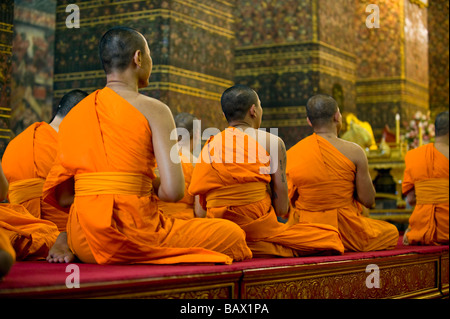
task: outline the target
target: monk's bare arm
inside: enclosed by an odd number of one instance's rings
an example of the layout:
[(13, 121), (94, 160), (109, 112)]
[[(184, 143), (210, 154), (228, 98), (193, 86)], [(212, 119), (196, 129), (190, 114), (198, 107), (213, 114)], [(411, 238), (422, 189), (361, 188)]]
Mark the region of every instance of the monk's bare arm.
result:
[(370, 176), (368, 165), (368, 160), (362, 148), (358, 146), (354, 146), (354, 162), (356, 166), (356, 178), (355, 182), (356, 186), (356, 198), (360, 203), (369, 208), (371, 208), (375, 203), (375, 194), (376, 194), (371, 177)]
[(74, 201), (74, 193), (75, 195), (74, 186), (74, 179), (73, 177), (58, 185), (55, 189), (55, 197), (57, 201), (60, 206), (66, 208), (66, 207), (70, 207)]
[(205, 211), (200, 203), (199, 196), (200, 195), (196, 195), (195, 198), (194, 207), (194, 211), (195, 217), (201, 218), (205, 218), (207, 213), (206, 210)]
[[(178, 141), (170, 139), (171, 132), (175, 129), (175, 123), (171, 112), (168, 106), (159, 101), (145, 97), (142, 104), (146, 105), (141, 109), (148, 120), (152, 133), (154, 151), (158, 167), (160, 178), (160, 185), (158, 191), (158, 196), (161, 200), (169, 202), (175, 202), (183, 198), (185, 184), (181, 161), (179, 159), (177, 142)], [(173, 156), (178, 158), (172, 158)], [(176, 150), (175, 152), (171, 150)]]
[(405, 199), (407, 203), (411, 206), (415, 206), (416, 204), (416, 196), (415, 189), (413, 188), (406, 194), (406, 198)]
[(275, 212), (277, 216), (285, 216), (289, 211), (289, 202), (287, 181), (286, 174), (286, 164), (287, 160), (285, 144), (280, 138), (277, 138), (278, 144), (278, 153), (276, 157), (271, 155), (271, 160), (278, 160), (278, 167), (276, 171), (271, 175), (272, 200), (272, 204), (274, 208)]

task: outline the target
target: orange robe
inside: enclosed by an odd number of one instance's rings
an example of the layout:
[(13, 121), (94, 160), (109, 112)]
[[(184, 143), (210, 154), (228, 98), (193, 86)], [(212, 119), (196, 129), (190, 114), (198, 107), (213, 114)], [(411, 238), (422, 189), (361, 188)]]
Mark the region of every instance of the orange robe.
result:
[(362, 205), (354, 198), (355, 186), (356, 166), (325, 139), (314, 134), (299, 142), (287, 152), (287, 168), (289, 195), (291, 203), (294, 208), (291, 212), (289, 223), (304, 222), (304, 221), (327, 224), (338, 228), (346, 250), (357, 251), (368, 251), (390, 249), (394, 248), (397, 244), (399, 234), (397, 228), (389, 223), (372, 219), (362, 216)]
[(289, 257), (319, 253), (342, 254), (344, 250), (338, 231), (333, 227), (326, 225), (318, 225), (307, 223), (301, 223), (291, 226), (278, 222), (268, 190), (269, 184), (271, 180), (269, 155), (263, 147), (254, 139), (240, 130), (231, 127), (210, 139), (202, 150), (201, 157), (195, 166), (189, 190), (192, 195), (200, 195), (200, 202), (207, 211), (207, 217), (227, 219), (236, 223), (246, 232), (247, 243), (254, 255), (263, 256), (267, 255)]
[[(8, 235), (8, 231), (0, 227), (0, 250), (6, 251), (12, 258), (14, 262), (16, 259), (16, 254), (14, 249), (12, 245), (11, 244), (10, 239)], [(2, 211), (2, 207), (0, 205), (0, 212)]]
[(0, 231), (7, 236), (11, 245), (14, 249), (17, 260), (38, 260), (46, 258), (50, 249), (53, 245), (59, 233), (58, 229), (52, 222), (40, 219), (33, 216), (22, 205), (6, 204), (0, 204)]
[(57, 150), (57, 133), (48, 123), (42, 122), (33, 124), (11, 141), (6, 148), (2, 161), (2, 166), (6, 177), (9, 183), (9, 190), (8, 197), (10, 203), (23, 205), (33, 216), (55, 223), (60, 231), (65, 231), (68, 217), (68, 211), (62, 211), (42, 201), (42, 189), (46, 178), (54, 161)]
[(232, 223), (196, 219), (186, 220), (168, 218), (158, 211), (156, 198), (152, 189), (152, 182), (154, 178), (155, 160), (152, 141), (152, 133), (147, 120), (140, 112), (112, 90), (106, 87), (89, 95), (71, 111), (60, 126), (58, 155), (44, 185), (44, 200), (57, 206), (54, 194), (55, 187), (74, 176), (75, 183), (75, 199), (71, 207), (67, 230), (69, 247), (82, 261), (101, 264), (138, 263), (168, 264), (192, 262), (206, 262), (229, 263), (251, 257), (251, 252), (245, 243), (245, 234)]
[(185, 194), (183, 198), (179, 201), (174, 203), (162, 201), (158, 199), (158, 208), (166, 215), (174, 218), (185, 219), (190, 219), (195, 217), (194, 212), (194, 197), (188, 193), (188, 190), (192, 176), (192, 174), (194, 167), (192, 163), (187, 158), (180, 154), (180, 157), (182, 161), (182, 165), (185, 181)]
[(406, 235), (410, 244), (436, 245), (449, 243), (449, 160), (433, 146), (435, 144), (428, 144), (408, 152), (405, 158), (405, 166), (404, 178), (401, 191), (405, 194), (414, 189), (416, 194), (416, 205), (409, 221), (410, 226), (410, 230)]

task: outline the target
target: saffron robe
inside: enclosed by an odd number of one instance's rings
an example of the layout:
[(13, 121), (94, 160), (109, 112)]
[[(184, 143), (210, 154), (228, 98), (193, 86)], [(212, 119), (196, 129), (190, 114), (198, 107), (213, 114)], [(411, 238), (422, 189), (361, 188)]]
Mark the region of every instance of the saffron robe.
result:
[(201, 204), (207, 211), (207, 217), (227, 219), (236, 223), (246, 232), (247, 243), (254, 255), (263, 256), (278, 256), (289, 257), (319, 253), (342, 254), (344, 250), (338, 231), (332, 226), (307, 223), (301, 223), (291, 226), (278, 222), (268, 189), (271, 180), (270, 171), (270, 156), (267, 152), (255, 139), (238, 129), (230, 127), (208, 140), (194, 169), (189, 191), (193, 195), (199, 195)]
[(396, 227), (390, 223), (376, 220), (362, 216), (362, 206), (354, 197), (355, 188), (356, 166), (330, 143), (325, 139), (314, 133), (314, 134), (300, 141), (287, 151), (287, 175), (290, 201), (293, 207), (288, 224), (306, 221), (331, 225), (339, 229), (345, 249), (352, 251), (369, 251), (391, 249), (397, 245), (399, 233)]
[(194, 210), (194, 196), (190, 195), (188, 191), (190, 184), (194, 167), (192, 163), (184, 156), (181, 153), (180, 155), (185, 181), (185, 194), (183, 198), (179, 201), (174, 203), (162, 201), (158, 199), (158, 208), (166, 215), (174, 218), (185, 219), (190, 219), (195, 217)]
[(196, 219), (186, 220), (167, 218), (158, 210), (156, 198), (151, 187), (154, 178), (155, 160), (152, 141), (152, 133), (147, 119), (135, 108), (110, 88), (105, 88), (92, 93), (76, 106), (65, 118), (60, 127), (58, 155), (44, 186), (44, 200), (54, 205), (58, 205), (54, 193), (56, 186), (73, 177), (75, 181), (75, 200), (71, 206), (67, 229), (68, 243), (74, 254), (84, 262), (104, 264), (133, 263), (168, 264), (194, 262), (205, 262), (230, 263), (252, 257), (251, 252), (245, 243), (245, 234), (232, 223)]
[(8, 198), (10, 203), (23, 205), (32, 216), (50, 221), (57, 225), (59, 231), (65, 231), (68, 217), (68, 210), (60, 210), (42, 201), (42, 191), (45, 180), (56, 156), (57, 148), (57, 139), (58, 133), (48, 124), (43, 122), (33, 124), (11, 141), (6, 148), (2, 161), (2, 165), (5, 176), (9, 183), (9, 187)]
[(406, 235), (410, 244), (436, 245), (449, 243), (449, 160), (433, 146), (435, 144), (428, 144), (408, 152), (405, 158), (405, 166), (404, 179), (402, 185), (402, 192), (405, 194), (414, 189), (416, 194), (416, 205), (409, 221), (410, 230)]
[(34, 217), (28, 212), (24, 206), (11, 204), (0, 204), (0, 231), (7, 235), (10, 245), (14, 248), (15, 254), (15, 259), (20, 260), (43, 260), (48, 256), (48, 252), (55, 242), (59, 232), (55, 224), (49, 221)]
[[(0, 250), (6, 251), (12, 258), (14, 262), (16, 259), (16, 254), (14, 249), (12, 245), (11, 244), (10, 239), (8, 235), (8, 231), (0, 227)], [(0, 213), (2, 210), (2, 206), (0, 206)]]

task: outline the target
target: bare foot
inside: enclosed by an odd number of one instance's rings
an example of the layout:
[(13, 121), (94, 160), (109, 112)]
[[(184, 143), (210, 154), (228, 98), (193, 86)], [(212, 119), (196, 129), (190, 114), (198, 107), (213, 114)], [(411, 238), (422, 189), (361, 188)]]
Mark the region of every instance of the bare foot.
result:
[(70, 249), (67, 243), (67, 233), (65, 232), (61, 232), (57, 238), (54, 244), (50, 250), (48, 255), (47, 257), (47, 261), (51, 263), (69, 263), (74, 261), (75, 260), (75, 256), (74, 255)]
[(406, 235), (410, 230), (409, 226), (405, 231), (403, 235), (403, 245), (407, 246), (408, 244), (409, 246), (409, 242), (408, 239)]

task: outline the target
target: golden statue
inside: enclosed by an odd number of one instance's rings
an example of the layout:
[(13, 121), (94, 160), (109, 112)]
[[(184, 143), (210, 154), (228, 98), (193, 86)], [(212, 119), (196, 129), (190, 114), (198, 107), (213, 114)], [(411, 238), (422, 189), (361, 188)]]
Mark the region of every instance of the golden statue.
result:
[(343, 123), (346, 130), (342, 135), (341, 138), (345, 140), (353, 142), (359, 145), (364, 149), (372, 151), (377, 150), (378, 148), (376, 143), (371, 125), (367, 122), (360, 121), (355, 114), (351, 113), (343, 113)]

